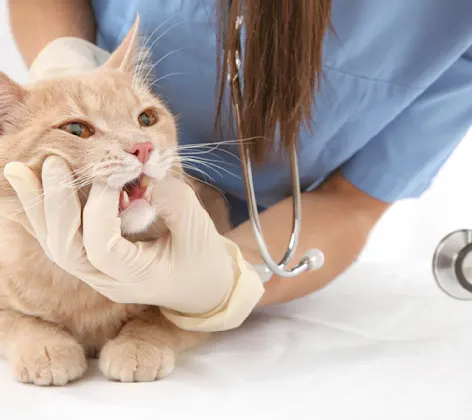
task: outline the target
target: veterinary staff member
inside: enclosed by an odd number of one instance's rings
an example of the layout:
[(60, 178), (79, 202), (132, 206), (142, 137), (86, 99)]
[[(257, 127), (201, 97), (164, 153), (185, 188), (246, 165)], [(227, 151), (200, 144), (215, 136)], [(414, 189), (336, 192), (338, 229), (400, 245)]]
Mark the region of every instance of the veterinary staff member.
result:
[[(244, 87), (243, 114), (250, 136), (266, 137), (257, 141), (252, 153), (261, 163), (254, 175), (258, 201), (266, 210), (260, 216), (269, 252), (278, 259), (283, 255), (291, 227), (290, 172), (283, 146), (297, 140), (304, 221), (296, 261), (309, 248), (317, 247), (326, 254), (323, 269), (288, 279), (274, 277), (263, 287), (251, 265), (261, 262), (244, 207), (244, 186), (241, 178), (230, 175), (215, 177), (216, 184), (228, 194), (237, 226), (221, 238), (196, 198), (184, 185), (161, 186), (160, 196), (167, 207), (171, 237), (151, 245), (132, 245), (120, 237), (116, 203), (95, 185), (83, 215), (84, 251), (81, 261), (95, 273), (81, 278), (115, 301), (156, 304), (165, 308), (167, 317), (183, 328), (217, 330), (238, 326), (257, 305), (290, 301), (315, 291), (344, 271), (358, 257), (374, 225), (393, 202), (422, 195), (472, 123), (472, 2), (468, 0), (431, 1), (427, 0), (381, 2), (377, 0), (266, 0), (252, 0), (244, 3)], [(225, 75), (218, 79), (217, 57), (222, 57), (225, 46), (219, 44), (228, 10), (231, 17), (226, 34), (231, 41), (239, 1), (194, 0), (71, 0), (9, 1), (12, 30), (25, 61), (34, 68), (80, 69), (89, 66), (94, 54), (92, 43), (109, 52), (116, 48), (133, 23), (137, 11), (141, 17), (141, 33), (149, 38), (158, 79), (154, 87), (179, 117), (181, 142), (194, 144), (235, 138), (228, 126), (228, 90), (220, 101), (213, 89), (225, 86)], [(221, 166), (240, 176), (239, 163), (223, 150), (238, 150), (222, 143)], [(51, 259), (67, 239), (67, 225), (63, 237), (49, 239)], [(11, 179), (19, 195), (28, 185), (20, 169)], [(69, 219), (57, 208), (44, 212), (47, 220)], [(222, 136), (215, 140), (213, 128), (216, 116), (222, 123)], [(78, 261), (56, 261), (62, 267), (74, 266)], [(60, 170), (49, 162), (45, 170)]]

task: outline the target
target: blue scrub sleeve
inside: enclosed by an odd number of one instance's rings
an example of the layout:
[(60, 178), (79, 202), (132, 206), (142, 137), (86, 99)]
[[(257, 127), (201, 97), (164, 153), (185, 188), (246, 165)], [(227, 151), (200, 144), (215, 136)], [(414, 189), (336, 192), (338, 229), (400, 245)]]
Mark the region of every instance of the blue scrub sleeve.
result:
[(419, 197), (429, 187), (432, 181), (455, 148), (465, 136), (472, 123), (472, 47), (469, 54), (465, 54), (446, 71), (410, 105), (364, 147), (341, 167), (342, 174), (355, 186), (370, 195), (385, 202), (392, 202), (403, 199)]

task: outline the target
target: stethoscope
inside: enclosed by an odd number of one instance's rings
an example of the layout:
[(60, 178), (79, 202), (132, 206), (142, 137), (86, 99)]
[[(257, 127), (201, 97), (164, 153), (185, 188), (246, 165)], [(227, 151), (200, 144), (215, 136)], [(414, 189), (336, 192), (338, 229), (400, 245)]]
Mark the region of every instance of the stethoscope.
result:
[[(264, 263), (255, 267), (258, 271), (264, 283), (269, 281), (273, 274), (286, 278), (292, 278), (309, 271), (320, 269), (324, 263), (324, 253), (318, 249), (309, 249), (294, 268), (288, 269), (287, 266), (292, 260), (297, 248), (301, 227), (301, 194), (297, 156), (295, 144), (291, 147), (289, 156), (291, 168), (292, 194), (293, 204), (292, 231), (286, 253), (278, 264), (270, 255), (262, 232), (255, 193), (249, 147), (244, 142), (240, 142), (241, 161), (250, 221), (257, 246)], [(432, 269), (434, 277), (440, 289), (453, 298), (463, 300), (472, 300), (472, 230), (458, 230), (447, 235), (440, 241), (435, 250), (432, 261)], [(242, 102), (240, 79), (241, 55), (241, 30), (243, 22), (242, 16), (238, 15), (236, 20), (234, 49), (234, 56), (228, 56), (228, 80), (232, 87), (232, 100), (235, 113), (238, 135), (242, 133), (242, 128), (240, 111)], [(231, 11), (227, 10), (228, 19)], [(227, 5), (232, 5), (230, 0)]]
[[(296, 146), (292, 145), (289, 153), (291, 172), (293, 206), (292, 225), (292, 231), (286, 252), (279, 264), (272, 258), (270, 254), (262, 232), (255, 193), (249, 147), (244, 142), (240, 142), (241, 163), (246, 193), (249, 217), (256, 243), (264, 264), (254, 266), (260, 275), (263, 282), (269, 281), (272, 275), (288, 278), (293, 278), (303, 273), (321, 268), (324, 263), (324, 254), (318, 249), (309, 249), (296, 265), (288, 270), (287, 266), (293, 258), (298, 244), (301, 227), (301, 194)], [(241, 30), (243, 22), (242, 15), (236, 17), (234, 55), (228, 57), (228, 80), (232, 87), (232, 100), (235, 113), (238, 136), (242, 133), (241, 111), (242, 97), (240, 82), (241, 52)]]
[(432, 269), (434, 277), (440, 289), (453, 298), (461, 300), (472, 300), (472, 230), (462, 229), (450, 233), (440, 240), (433, 255), (432, 264)]

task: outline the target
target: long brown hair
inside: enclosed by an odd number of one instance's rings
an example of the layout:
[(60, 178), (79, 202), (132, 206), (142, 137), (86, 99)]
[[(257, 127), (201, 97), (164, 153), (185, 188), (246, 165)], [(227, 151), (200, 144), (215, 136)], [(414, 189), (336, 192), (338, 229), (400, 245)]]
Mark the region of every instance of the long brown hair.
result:
[(260, 163), (266, 152), (271, 147), (278, 127), (281, 143), (285, 147), (296, 142), (303, 122), (311, 129), (311, 113), (315, 100), (314, 92), (319, 89), (322, 64), (323, 40), (330, 23), (332, 0), (220, 0), (218, 17), (219, 27), (218, 46), (224, 50), (223, 61), (217, 53), (218, 82), (219, 88), (216, 125), (221, 124), (222, 108), (227, 82), (227, 58), (233, 54), (236, 43), (236, 18), (241, 13), (244, 19), (245, 36), (242, 81), (242, 131), (242, 138), (261, 137), (266, 141), (255, 141), (251, 147), (252, 156)]

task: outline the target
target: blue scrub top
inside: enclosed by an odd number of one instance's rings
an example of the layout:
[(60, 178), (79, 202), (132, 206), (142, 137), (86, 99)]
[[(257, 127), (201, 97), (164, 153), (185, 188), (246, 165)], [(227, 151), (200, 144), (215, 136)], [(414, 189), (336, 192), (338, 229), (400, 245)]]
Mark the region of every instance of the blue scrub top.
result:
[[(301, 186), (306, 191), (314, 189), (333, 171), (339, 168), (350, 182), (373, 197), (388, 202), (420, 196), (428, 187), (436, 174), (472, 124), (472, 0), (399, 0), (391, 1), (367, 0), (333, 0), (332, 21), (335, 33), (329, 33), (325, 39), (322, 88), (313, 111), (313, 133), (303, 128), (298, 146)], [(92, 0), (98, 27), (98, 45), (110, 51), (117, 47), (133, 23), (136, 12), (140, 12), (142, 36), (149, 36), (158, 27), (150, 41), (157, 78), (156, 91), (179, 117), (180, 143), (187, 144), (217, 142), (213, 131), (216, 108), (216, 54), (221, 54), (216, 45), (216, 0)], [(255, 170), (254, 180), (258, 203), (265, 209), (291, 194), (289, 161), (277, 155), (270, 155), (261, 168)], [(234, 198), (245, 200), (237, 144), (223, 145), (211, 155), (222, 169), (214, 170), (201, 166), (217, 186)], [(246, 218), (245, 206), (234, 205), (233, 220), (240, 222)], [(229, 128), (223, 140), (235, 139)]]

